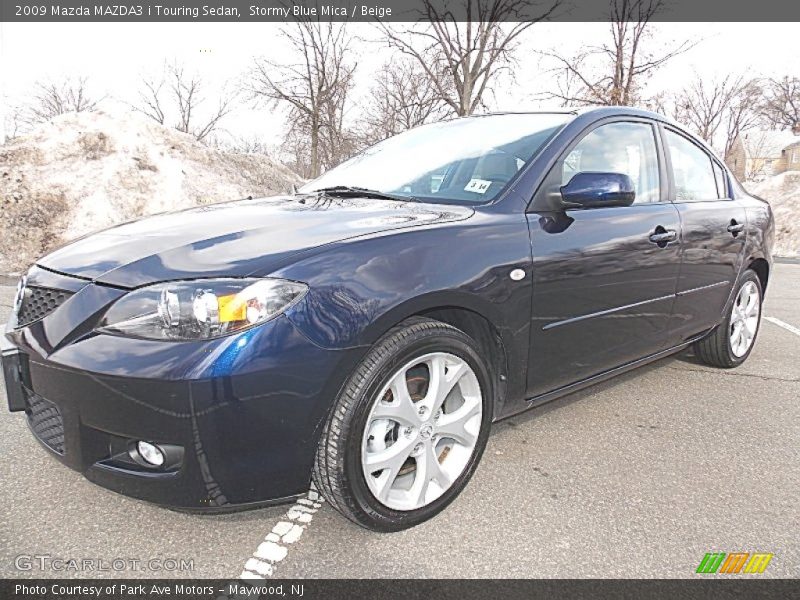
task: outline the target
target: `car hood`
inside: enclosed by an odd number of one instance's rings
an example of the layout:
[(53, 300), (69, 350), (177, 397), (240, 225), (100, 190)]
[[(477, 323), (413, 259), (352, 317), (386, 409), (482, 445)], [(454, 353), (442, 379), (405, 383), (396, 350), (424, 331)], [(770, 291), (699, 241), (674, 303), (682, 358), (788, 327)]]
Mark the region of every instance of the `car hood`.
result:
[(162, 214), (125, 224), (81, 238), (58, 249), (38, 261), (38, 265), (51, 270), (115, 286), (130, 288), (166, 280), (208, 277), (239, 277), (269, 273), (284, 264), (289, 256), (327, 244), (392, 229), (435, 224), (468, 218), (474, 212), (466, 207), (362, 198), (344, 198), (325, 196), (295, 196), (244, 200), (203, 206), (178, 212)]

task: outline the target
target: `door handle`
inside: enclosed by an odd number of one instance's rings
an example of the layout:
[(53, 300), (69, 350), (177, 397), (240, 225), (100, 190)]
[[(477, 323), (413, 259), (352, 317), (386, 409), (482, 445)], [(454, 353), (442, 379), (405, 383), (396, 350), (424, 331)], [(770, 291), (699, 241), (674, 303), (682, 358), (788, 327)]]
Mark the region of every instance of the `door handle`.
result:
[(732, 219), (727, 227), (727, 231), (731, 233), (735, 237), (744, 230), (745, 226), (744, 224), (740, 224), (734, 219)]
[(668, 230), (661, 226), (657, 226), (655, 232), (648, 237), (650, 241), (657, 244), (660, 247), (665, 247), (668, 243), (676, 240), (678, 236), (676, 230)]

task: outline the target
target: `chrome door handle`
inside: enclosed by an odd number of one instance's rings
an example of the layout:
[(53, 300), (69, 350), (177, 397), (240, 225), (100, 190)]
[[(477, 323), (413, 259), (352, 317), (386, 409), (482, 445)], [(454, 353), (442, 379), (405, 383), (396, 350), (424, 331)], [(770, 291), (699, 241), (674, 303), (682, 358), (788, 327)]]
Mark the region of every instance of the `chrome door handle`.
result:
[(727, 231), (731, 233), (735, 237), (744, 230), (745, 226), (744, 224), (740, 224), (733, 218), (730, 223), (727, 227)]
[(666, 230), (660, 227), (654, 233), (649, 236), (649, 240), (654, 243), (661, 245), (665, 245), (670, 242), (677, 240), (677, 232), (673, 230)]

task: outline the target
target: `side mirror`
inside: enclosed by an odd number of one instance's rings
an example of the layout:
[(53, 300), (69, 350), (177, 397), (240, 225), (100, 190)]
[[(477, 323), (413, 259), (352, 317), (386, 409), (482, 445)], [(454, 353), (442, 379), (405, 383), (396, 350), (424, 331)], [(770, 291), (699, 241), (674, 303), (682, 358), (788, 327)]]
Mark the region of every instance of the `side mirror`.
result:
[(590, 172), (579, 172), (573, 176), (568, 183), (560, 188), (563, 208), (591, 208), (629, 206), (635, 201), (635, 190), (633, 182), (628, 175), (620, 173)]

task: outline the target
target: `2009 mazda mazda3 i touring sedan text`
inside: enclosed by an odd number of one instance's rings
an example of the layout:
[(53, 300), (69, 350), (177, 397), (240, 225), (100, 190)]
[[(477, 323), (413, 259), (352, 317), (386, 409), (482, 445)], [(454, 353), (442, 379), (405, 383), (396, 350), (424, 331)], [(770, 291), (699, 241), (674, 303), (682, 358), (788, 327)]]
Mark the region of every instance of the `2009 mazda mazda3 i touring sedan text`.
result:
[(151, 502), (187, 510), (225, 510), (294, 498), (314, 483), (334, 507), (359, 525), (385, 532), (413, 526), (441, 511), (464, 488), (481, 458), (492, 422), (693, 344), (699, 359), (721, 368), (741, 365), (753, 348), (771, 268), (773, 221), (768, 204), (747, 194), (724, 165), (702, 142), (659, 115), (630, 108), (604, 108), (577, 112), (484, 115), (422, 126), (377, 144), (288, 196), (221, 203), (143, 219), (79, 239), (42, 258), (22, 279), (3, 343), (3, 366), (11, 411), (25, 411), (32, 432), (55, 457), (100, 485)]

